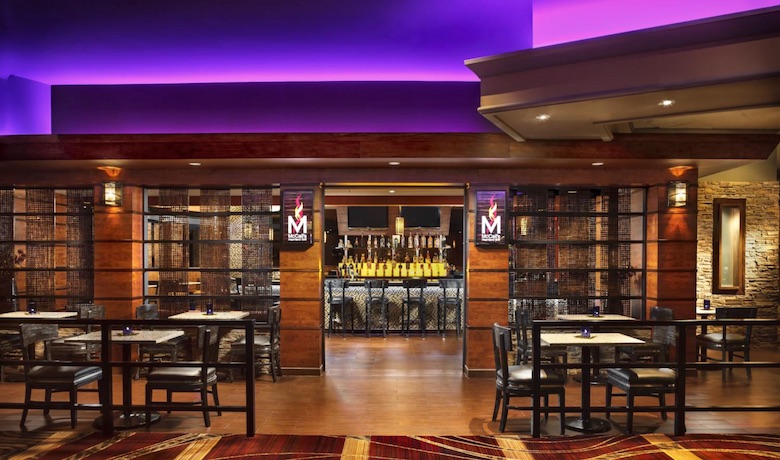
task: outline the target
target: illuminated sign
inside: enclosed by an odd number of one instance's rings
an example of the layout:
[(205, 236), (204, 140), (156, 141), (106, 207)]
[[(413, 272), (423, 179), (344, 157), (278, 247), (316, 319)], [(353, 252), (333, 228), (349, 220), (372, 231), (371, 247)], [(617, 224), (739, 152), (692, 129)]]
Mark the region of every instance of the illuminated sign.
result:
[(475, 244), (481, 246), (502, 246), (506, 245), (506, 191), (502, 190), (482, 190), (476, 192), (476, 237)]
[(282, 190), (282, 213), (283, 243), (293, 246), (313, 245), (313, 200), (314, 196), (312, 190)]

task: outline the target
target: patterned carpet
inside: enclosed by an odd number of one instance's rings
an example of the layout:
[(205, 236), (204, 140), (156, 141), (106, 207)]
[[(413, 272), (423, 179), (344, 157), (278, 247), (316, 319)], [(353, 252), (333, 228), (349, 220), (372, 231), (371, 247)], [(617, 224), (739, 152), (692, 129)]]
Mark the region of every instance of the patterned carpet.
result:
[(99, 433), (89, 433), (60, 431), (33, 433), (0, 432), (0, 458), (14, 460), (107, 459), (180, 460), (327, 459), (505, 459), (630, 459), (639, 460), (662, 459), (688, 460), (703, 459), (780, 459), (780, 435), (696, 435), (673, 437), (664, 435), (551, 437), (535, 439), (522, 436), (378, 436), (366, 437), (257, 435), (251, 439), (241, 435), (215, 435), (203, 433), (166, 433), (124, 432), (107, 439)]

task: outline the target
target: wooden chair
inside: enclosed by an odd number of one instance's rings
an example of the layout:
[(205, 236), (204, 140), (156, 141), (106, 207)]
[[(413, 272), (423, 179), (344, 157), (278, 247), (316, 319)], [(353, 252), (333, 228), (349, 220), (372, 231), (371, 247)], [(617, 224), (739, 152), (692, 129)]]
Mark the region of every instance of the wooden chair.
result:
[[(25, 388), (25, 408), (23, 409), (20, 426), (24, 427), (29, 408), (34, 404), (43, 407), (44, 415), (48, 415), (50, 409), (63, 407), (70, 410), (71, 428), (75, 428), (76, 424), (78, 404), (77, 400), (78, 390), (88, 384), (102, 380), (102, 369), (98, 366), (88, 366), (38, 363), (34, 361), (51, 361), (50, 342), (58, 338), (59, 333), (57, 324), (20, 324), (20, 331), (24, 364)], [(51, 397), (53, 392), (68, 392), (69, 396), (68, 402), (52, 402)], [(46, 391), (44, 402), (32, 400), (32, 391), (37, 389)], [(36, 348), (39, 344), (43, 344), (43, 360), (37, 357)], [(101, 399), (104, 392), (100, 391)]]
[(449, 316), (448, 312), (451, 308), (455, 313), (455, 322), (456, 334), (459, 339), (461, 332), (462, 301), (461, 295), (463, 284), (463, 279), (441, 279), (438, 281), (441, 292), (437, 297), (437, 327), (442, 334), (446, 333), (446, 330)]
[(408, 338), (411, 326), (411, 312), (412, 308), (417, 308), (417, 318), (416, 320), (419, 324), (419, 329), (423, 338), (425, 337), (426, 327), (426, 305), (424, 292), (427, 285), (427, 280), (422, 278), (413, 278), (402, 280), (402, 286), (406, 294), (402, 302), (401, 317), (402, 315), (402, 328), (405, 332)]
[[(748, 324), (743, 327), (743, 333), (738, 332), (734, 326), (723, 326), (721, 331), (698, 335), (696, 341), (699, 348), (701, 361), (716, 360), (708, 357), (707, 350), (716, 350), (721, 352), (720, 362), (726, 362), (733, 361), (736, 356), (744, 361), (750, 361), (750, 347), (752, 331), (752, 325)], [(753, 319), (757, 317), (757, 307), (718, 307), (715, 311), (715, 319)], [(722, 379), (726, 380), (726, 370), (733, 370), (725, 364), (722, 369)], [(747, 366), (746, 371), (748, 379), (752, 378), (751, 368)]]
[(383, 336), (386, 337), (388, 328), (388, 308), (389, 302), (386, 296), (386, 290), (389, 284), (387, 280), (373, 279), (371, 280), (365, 280), (364, 285), (366, 290), (365, 309), (366, 336), (370, 337), (372, 327), (371, 327), (373, 311), (378, 308), (380, 313), (380, 324), (382, 328)]
[[(533, 354), (531, 341), (529, 339), (529, 329), (531, 325), (530, 310), (518, 306), (515, 310), (515, 326), (518, 345), (515, 360), (515, 365), (526, 364)], [(568, 363), (568, 349), (564, 346), (546, 346), (541, 349), (541, 354), (542, 360), (552, 362), (560, 362), (564, 364)]]
[[(192, 341), (189, 335), (185, 334), (168, 341), (157, 343), (144, 343), (139, 345), (138, 356), (138, 362), (153, 362), (156, 360), (164, 360), (176, 362), (180, 359), (187, 360), (192, 360)], [(135, 314), (137, 319), (152, 320), (156, 320), (160, 319), (159, 310), (157, 304), (142, 304), (136, 307)], [(142, 366), (138, 366), (133, 379), (137, 380), (140, 376)]]
[[(84, 343), (69, 341), (65, 341), (60, 338), (55, 340), (50, 343), (50, 348), (51, 358), (55, 360), (72, 361), (94, 361), (99, 359), (100, 351), (101, 347), (99, 343)], [(77, 312), (77, 319), (101, 319), (105, 318), (105, 306), (87, 303), (68, 306), (65, 310)], [(77, 335), (87, 333), (93, 331), (93, 326), (89, 324), (75, 324), (72, 331), (73, 335)]]
[[(666, 406), (665, 395), (675, 391), (675, 381), (676, 375), (674, 370), (669, 368), (608, 368), (607, 372), (606, 393), (606, 417), (610, 418), (610, 410), (613, 396), (626, 396), (627, 416), (627, 433), (633, 433), (633, 417), (636, 396), (647, 396), (658, 397), (660, 407)], [(662, 420), (667, 420), (667, 413), (665, 409), (661, 409)], [(613, 394), (614, 388), (622, 390), (623, 394)]]
[[(532, 385), (532, 365), (526, 364), (509, 366), (509, 355), (512, 351), (512, 336), (511, 329), (495, 323), (492, 328), (493, 344), (496, 373), (496, 394), (492, 421), (496, 420), (500, 407), (501, 411), (499, 431), (504, 433), (509, 409), (520, 410), (528, 410), (528, 407), (524, 407), (509, 405), (512, 397), (524, 397), (531, 398), (535, 396)], [(540, 394), (544, 399), (545, 421), (549, 413), (549, 396), (553, 394), (557, 395), (559, 402), (561, 434), (565, 433), (565, 389), (566, 377), (564, 372), (542, 370), (540, 377), (541, 381)]]
[[(676, 332), (674, 326), (653, 326), (651, 332), (651, 339), (642, 344), (627, 346), (615, 346), (615, 363), (619, 362), (624, 359), (633, 362), (643, 361), (658, 362), (666, 362), (668, 358), (668, 347), (673, 344), (676, 338)], [(650, 320), (657, 321), (674, 319), (674, 313), (671, 308), (655, 306), (650, 309)]]
[(348, 305), (350, 309), (350, 316), (352, 323), (352, 330), (354, 330), (354, 298), (346, 295), (346, 290), (349, 286), (349, 280), (340, 278), (328, 280), (327, 284), (329, 297), (329, 319), (328, 336), (332, 335), (335, 315), (338, 311), (341, 324), (342, 337), (345, 335), (346, 321), (345, 312)]
[[(272, 381), (276, 382), (278, 376), (282, 376), (281, 359), (280, 325), (281, 319), (281, 310), (279, 306), (268, 307), (267, 321), (263, 323), (259, 323), (256, 329), (253, 339), (256, 367), (258, 369), (267, 362), (269, 367), (269, 373), (272, 377)], [(244, 337), (231, 344), (229, 361), (233, 362), (238, 362), (246, 360), (246, 338)], [(229, 380), (233, 381), (233, 372), (231, 368), (229, 375)]]
[[(210, 417), (208, 407), (208, 394), (212, 395), (217, 414), (220, 415), (217, 383), (218, 379), (217, 371), (214, 365), (217, 361), (218, 355), (218, 327), (212, 326), (200, 326), (198, 330), (198, 345), (203, 350), (202, 359), (198, 362), (191, 362), (192, 366), (180, 367), (167, 366), (163, 363), (158, 363), (147, 373), (146, 394), (145, 400), (147, 424), (151, 419), (151, 412), (155, 403), (153, 398), (154, 390), (166, 390), (166, 404), (181, 405), (201, 405), (206, 428), (210, 426)], [(179, 392), (195, 392), (200, 394), (200, 400), (195, 402), (172, 403), (172, 394)]]

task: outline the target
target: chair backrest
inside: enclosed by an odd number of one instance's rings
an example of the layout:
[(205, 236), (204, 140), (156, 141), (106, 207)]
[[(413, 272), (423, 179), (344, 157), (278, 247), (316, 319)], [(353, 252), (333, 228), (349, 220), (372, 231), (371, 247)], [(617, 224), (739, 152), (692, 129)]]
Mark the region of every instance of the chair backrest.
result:
[(202, 351), (202, 361), (204, 365), (207, 364), (216, 362), (218, 357), (219, 347), (219, 326), (206, 325), (208, 326), (198, 326), (198, 346)]
[[(652, 339), (654, 342), (669, 345), (674, 344), (676, 337), (676, 328), (673, 326), (653, 326), (652, 331)], [(650, 321), (665, 321), (674, 319), (674, 312), (671, 308), (656, 306), (651, 308), (650, 313)]]
[(155, 304), (141, 304), (136, 307), (135, 311), (135, 315), (137, 319), (150, 320), (156, 320), (160, 319), (159, 310), (158, 306)]
[[(411, 303), (413, 298), (415, 302), (424, 303), (424, 291), (427, 286), (427, 279), (421, 278), (412, 278), (408, 279), (403, 279), (402, 285), (406, 292), (406, 297), (407, 303)], [(416, 294), (413, 290), (417, 290)]]
[(461, 291), (463, 284), (463, 279), (439, 279), (438, 283), (442, 291), (442, 297), (446, 300), (451, 299), (455, 300), (459, 300), (461, 296)]
[[(36, 346), (39, 342), (44, 344), (44, 359), (49, 360), (51, 356), (48, 345), (49, 342), (58, 338), (59, 333), (57, 324), (28, 323), (22, 323), (20, 326), (20, 333), (22, 348), (22, 357), (24, 361), (36, 360)], [(28, 362), (23, 366), (26, 374), (34, 364)]]
[[(753, 319), (757, 318), (757, 307), (718, 307), (715, 311), (715, 319)], [(746, 344), (750, 344), (752, 331), (752, 325), (747, 323), (744, 327), (744, 332)], [(724, 339), (726, 335), (726, 329), (724, 326), (723, 331)]]
[(500, 325), (498, 323), (494, 323), (492, 331), (493, 337), (493, 343), (495, 366), (497, 374), (497, 384), (499, 380), (504, 387), (508, 387), (508, 378), (509, 374), (508, 367), (508, 356), (512, 349), (511, 329)]
[(349, 279), (338, 278), (329, 280), (327, 284), (328, 288), (329, 300), (333, 303), (334, 299), (340, 300), (345, 298), (346, 294), (346, 290), (349, 286)]
[(272, 345), (278, 345), (280, 341), (280, 332), (281, 312), (281, 308), (278, 306), (273, 306), (268, 309), (268, 322), (270, 329), (270, 341)]
[(515, 308), (515, 316), (514, 320), (518, 346), (518, 353), (521, 353), (521, 359), (523, 364), (527, 364), (527, 352), (529, 348), (528, 329), (531, 321), (530, 316), (530, 310), (520, 307)]
[(369, 303), (380, 302), (386, 301), (386, 289), (388, 286), (388, 280), (384, 279), (372, 279), (364, 281), (364, 285), (367, 291), (368, 299), (367, 299)]

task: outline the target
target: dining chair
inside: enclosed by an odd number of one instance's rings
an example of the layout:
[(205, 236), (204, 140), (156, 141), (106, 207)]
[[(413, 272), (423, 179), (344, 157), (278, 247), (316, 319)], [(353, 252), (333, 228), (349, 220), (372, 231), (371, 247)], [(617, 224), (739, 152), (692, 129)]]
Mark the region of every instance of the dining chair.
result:
[[(177, 406), (201, 405), (205, 426), (210, 427), (210, 416), (208, 408), (208, 394), (212, 395), (217, 414), (221, 415), (217, 384), (218, 377), (215, 365), (217, 361), (219, 348), (218, 327), (214, 326), (198, 326), (198, 346), (203, 350), (201, 361), (192, 361), (189, 366), (178, 367), (157, 363), (147, 374), (145, 401), (146, 409), (146, 422), (149, 423), (154, 404), (159, 403), (153, 400), (154, 390), (166, 390), (166, 404)], [(172, 399), (173, 393), (180, 392), (195, 392), (200, 394), (200, 400), (193, 402), (180, 402), (174, 403)]]
[[(731, 326), (723, 326), (720, 331), (700, 334), (695, 338), (700, 351), (700, 360), (705, 362), (709, 360), (724, 362), (733, 361), (736, 356), (744, 361), (750, 361), (750, 350), (752, 330), (752, 325), (748, 323), (742, 328)], [(757, 307), (718, 307), (715, 311), (715, 319), (755, 319), (757, 315)], [(708, 350), (716, 350), (721, 352), (721, 359), (710, 358), (707, 353)], [(722, 369), (722, 379), (726, 380), (726, 370), (732, 371), (731, 367), (724, 365)], [(748, 379), (752, 378), (751, 367), (745, 367)]]
[(440, 279), (438, 282), (441, 292), (437, 297), (437, 329), (444, 335), (446, 332), (450, 309), (454, 310), (456, 335), (459, 339), (461, 332), (462, 301), (461, 296), (463, 281), (462, 279)]
[[(605, 411), (606, 417), (610, 418), (613, 396), (621, 396), (626, 397), (627, 416), (626, 425), (628, 434), (633, 433), (633, 419), (636, 396), (658, 397), (662, 420), (667, 420), (667, 411), (663, 408), (666, 406), (665, 395), (675, 392), (676, 372), (670, 368), (658, 368), (610, 368), (606, 370), (607, 375), (606, 386)], [(614, 393), (615, 388), (621, 389), (624, 393)]]
[[(74, 361), (95, 361), (99, 359), (101, 347), (99, 343), (86, 343), (70, 341), (64, 341), (61, 337), (49, 343), (51, 356), (53, 360)], [(105, 319), (105, 306), (88, 303), (72, 305), (65, 308), (68, 311), (73, 311), (77, 312), (77, 319)], [(78, 335), (91, 332), (94, 328), (92, 324), (80, 324), (77, 322), (73, 325), (68, 326), (68, 334), (73, 335)], [(61, 331), (66, 328), (60, 327)]]
[[(9, 330), (10, 331), (3, 331), (0, 335), (0, 360), (16, 359), (21, 358), (22, 344), (20, 333), (15, 333)], [(6, 380), (5, 369), (6, 364), (0, 364), (0, 382), (5, 381)]]
[[(256, 368), (258, 371), (267, 361), (268, 369), (273, 381), (276, 382), (278, 376), (282, 376), (281, 359), (281, 346), (280, 333), (281, 311), (280, 306), (276, 305), (268, 308), (268, 312), (263, 322), (256, 322), (256, 327), (253, 339)], [(229, 361), (234, 362), (241, 362), (246, 360), (246, 336), (233, 342), (230, 346)], [(233, 380), (233, 371), (231, 368), (228, 378), (229, 382)]]
[[(626, 359), (631, 362), (645, 361), (656, 362), (666, 362), (668, 357), (668, 349), (674, 342), (676, 338), (676, 331), (674, 326), (652, 326), (650, 334), (650, 340), (646, 340), (643, 344), (615, 347), (615, 362), (617, 363)], [(652, 321), (665, 321), (674, 319), (674, 312), (671, 308), (665, 307), (655, 306), (650, 309), (649, 318)]]
[[(533, 354), (529, 331), (532, 322), (530, 311), (526, 308), (518, 306), (515, 310), (515, 319), (514, 323), (517, 340), (517, 351), (515, 355), (515, 365), (527, 364)], [(545, 346), (541, 348), (541, 356), (542, 360), (550, 362), (559, 362), (564, 364), (568, 363), (568, 348), (565, 346)]]
[[(164, 360), (175, 362), (181, 359), (186, 360), (192, 360), (192, 341), (190, 336), (186, 333), (173, 339), (159, 343), (145, 343), (139, 344), (138, 357), (138, 362), (153, 362), (156, 360)], [(160, 317), (158, 305), (146, 303), (136, 307), (135, 313), (136, 319), (151, 320), (159, 320)], [(137, 380), (140, 376), (142, 366), (138, 366), (133, 377)]]
[(386, 279), (372, 279), (364, 281), (364, 286), (366, 290), (365, 308), (366, 336), (370, 337), (372, 329), (371, 323), (374, 310), (379, 308), (380, 323), (384, 337), (386, 337), (388, 328), (388, 311), (389, 301), (386, 296), (386, 290), (389, 284)]
[(507, 421), (509, 409), (518, 410), (528, 410), (529, 407), (514, 406), (510, 404), (512, 397), (523, 397), (532, 398), (541, 395), (544, 399), (545, 421), (549, 414), (549, 395), (557, 395), (560, 413), (561, 434), (565, 433), (565, 388), (566, 378), (565, 373), (558, 370), (540, 370), (540, 394), (534, 394), (532, 377), (533, 365), (529, 364), (509, 365), (509, 356), (513, 350), (511, 329), (494, 323), (492, 330), (494, 356), (496, 372), (496, 393), (492, 421), (496, 420), (500, 408), (502, 412), (498, 430), (504, 433)]
[(426, 327), (426, 313), (425, 290), (427, 286), (427, 280), (423, 278), (411, 278), (402, 280), (402, 286), (405, 292), (405, 296), (402, 302), (401, 316), (402, 318), (402, 330), (404, 330), (408, 338), (411, 327), (411, 310), (415, 307), (417, 311), (416, 320), (419, 326), (419, 329), (423, 338), (425, 337)]
[(332, 335), (336, 312), (340, 313), (338, 317), (341, 324), (342, 337), (345, 335), (346, 323), (345, 311), (349, 305), (352, 330), (354, 331), (354, 300), (352, 296), (347, 296), (346, 291), (349, 286), (349, 279), (339, 278), (328, 280), (327, 284), (329, 303), (329, 319), (328, 336)]
[[(77, 397), (79, 390), (86, 385), (101, 380), (102, 376), (102, 370), (100, 366), (80, 365), (65, 365), (54, 363), (46, 363), (42, 361), (52, 361), (50, 343), (59, 337), (58, 324), (22, 323), (20, 327), (24, 365), (25, 389), (25, 406), (23, 410), (20, 425), (24, 427), (30, 406), (43, 407), (44, 415), (48, 415), (51, 408), (66, 408), (70, 410), (71, 429), (76, 427), (78, 402)], [(52, 402), (51, 397), (53, 392), (67, 392), (70, 399), (66, 402)], [(44, 390), (45, 394), (45, 401), (32, 401), (32, 391), (37, 389)], [(86, 389), (82, 391), (98, 391), (101, 404), (103, 399), (103, 392), (98, 389)], [(43, 356), (39, 359), (37, 351), (39, 347), (43, 349)]]

